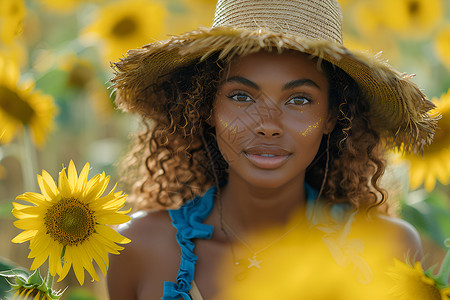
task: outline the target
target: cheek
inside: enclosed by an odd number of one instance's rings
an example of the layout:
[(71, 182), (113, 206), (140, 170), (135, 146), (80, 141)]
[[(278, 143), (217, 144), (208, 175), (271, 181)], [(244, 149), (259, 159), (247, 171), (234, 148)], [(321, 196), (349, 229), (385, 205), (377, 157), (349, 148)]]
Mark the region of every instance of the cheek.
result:
[(307, 125), (303, 125), (303, 129), (302, 127), (298, 132), (299, 135), (305, 137), (312, 135), (315, 135), (319, 133), (322, 133), (321, 129), (322, 127), (323, 120), (320, 116), (315, 123)]
[(239, 112), (234, 109), (224, 109), (220, 103), (216, 103), (219, 104), (215, 107), (214, 114), (214, 119), (216, 130), (217, 143), (224, 158), (229, 164), (239, 155), (243, 148), (247, 147), (252, 142), (255, 137), (244, 122), (242, 117), (239, 117)]

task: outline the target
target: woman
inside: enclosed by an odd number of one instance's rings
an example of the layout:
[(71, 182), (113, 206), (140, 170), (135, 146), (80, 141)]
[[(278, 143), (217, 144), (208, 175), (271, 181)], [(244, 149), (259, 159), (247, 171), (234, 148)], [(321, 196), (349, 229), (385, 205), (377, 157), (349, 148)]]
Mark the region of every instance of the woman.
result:
[[(336, 228), (336, 232), (347, 231), (355, 218), (376, 228), (370, 235), (379, 236), (391, 231), (396, 242), (394, 256), (401, 258), (406, 253), (421, 257), (420, 239), (410, 224), (387, 215), (386, 193), (378, 184), (384, 170), (383, 150), (395, 146), (404, 151), (419, 151), (431, 141), (436, 123), (427, 113), (433, 106), (412, 82), (381, 61), (350, 52), (342, 45), (340, 8), (336, 1), (302, 0), (220, 0), (217, 5), (213, 27), (187, 33), (165, 42), (150, 44), (141, 49), (130, 51), (127, 57), (117, 64), (114, 82), (119, 108), (142, 115), (146, 129), (137, 139), (128, 164), (143, 171), (133, 194), (137, 210), (130, 223), (120, 231), (133, 241), (118, 257), (111, 257), (108, 284), (111, 299), (217, 299), (224, 289), (221, 283), (240, 279), (270, 263), (269, 253), (281, 247), (284, 239), (298, 236), (297, 229)], [(255, 234), (282, 225), (281, 231), (255, 240)], [(235, 270), (223, 275), (222, 264), (237, 265)], [(330, 244), (326, 244), (336, 262), (341, 264)], [(361, 271), (369, 281), (368, 269), (362, 266)], [(333, 224), (325, 228), (319, 224)]]

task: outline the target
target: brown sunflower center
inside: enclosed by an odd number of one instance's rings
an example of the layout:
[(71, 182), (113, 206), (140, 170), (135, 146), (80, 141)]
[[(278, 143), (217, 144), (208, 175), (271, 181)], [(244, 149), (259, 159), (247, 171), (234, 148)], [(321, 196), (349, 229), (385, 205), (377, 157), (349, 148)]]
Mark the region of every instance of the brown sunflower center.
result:
[(84, 88), (91, 80), (93, 76), (93, 74), (92, 70), (89, 66), (78, 63), (73, 66), (69, 73), (69, 76), (67, 82), (68, 86), (79, 88)]
[(116, 23), (113, 27), (111, 31), (112, 35), (116, 36), (117, 37), (123, 37), (128, 36), (132, 34), (136, 31), (138, 27), (136, 21), (130, 16), (125, 16), (117, 22)]
[(421, 6), (418, 0), (413, 0), (408, 3), (408, 10), (410, 15), (414, 15), (413, 16), (418, 14), (420, 10)]
[(15, 92), (10, 89), (6, 86), (0, 85), (0, 109), (2, 110), (15, 119), (19, 121), (24, 124), (28, 124), (34, 115), (35, 113), (34, 109)]
[(50, 236), (61, 244), (65, 246), (69, 245), (72, 246), (80, 244), (93, 234), (95, 227), (95, 220), (93, 214), (93, 212), (86, 204), (72, 198), (70, 199), (63, 199), (48, 209), (44, 221), (48, 232)]

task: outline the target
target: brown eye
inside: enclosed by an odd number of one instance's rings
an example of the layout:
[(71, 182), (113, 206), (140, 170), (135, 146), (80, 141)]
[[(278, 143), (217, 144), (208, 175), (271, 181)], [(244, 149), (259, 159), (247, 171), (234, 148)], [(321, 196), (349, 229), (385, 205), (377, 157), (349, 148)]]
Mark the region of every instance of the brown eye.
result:
[(238, 93), (236, 94), (230, 95), (229, 98), (230, 98), (237, 102), (249, 102), (253, 100), (247, 95), (242, 93)]
[(304, 105), (310, 103), (311, 101), (311, 100), (304, 96), (298, 96), (290, 99), (285, 103), (289, 104), (300, 105)]

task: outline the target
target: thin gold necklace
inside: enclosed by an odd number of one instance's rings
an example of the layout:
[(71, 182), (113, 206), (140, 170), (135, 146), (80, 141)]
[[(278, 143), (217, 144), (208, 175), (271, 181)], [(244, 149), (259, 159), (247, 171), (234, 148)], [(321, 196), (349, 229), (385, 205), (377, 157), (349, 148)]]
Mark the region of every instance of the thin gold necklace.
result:
[[(256, 251), (244, 240), (233, 230), (231, 226), (226, 223), (223, 219), (223, 224), (237, 240), (249, 250), (252, 254), (252, 258), (248, 258), (249, 263), (248, 268), (252, 268), (253, 267), (257, 268), (261, 268), (260, 263), (262, 263), (262, 260), (257, 260), (257, 255), (264, 251), (282, 239), (292, 231), (301, 223), (301, 218), (296, 224), (282, 235), (274, 240), (266, 246)], [(232, 251), (234, 263), (237, 265), (241, 264), (236, 260), (235, 256), (234, 251)]]

